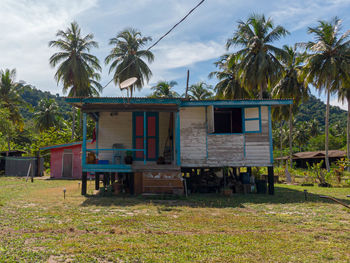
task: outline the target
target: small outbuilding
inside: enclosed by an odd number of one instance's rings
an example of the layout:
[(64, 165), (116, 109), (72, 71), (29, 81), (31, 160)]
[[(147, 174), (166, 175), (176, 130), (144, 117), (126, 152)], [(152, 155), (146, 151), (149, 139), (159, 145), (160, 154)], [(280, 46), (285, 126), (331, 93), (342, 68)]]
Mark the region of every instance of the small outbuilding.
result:
[[(71, 143), (63, 144), (43, 147), (39, 150), (50, 150), (50, 177), (53, 178), (76, 179), (81, 179), (82, 173), (82, 162), (81, 158), (82, 150), (82, 142), (73, 142)], [(88, 143), (86, 148), (90, 148), (94, 144)]]
[(14, 150), (10, 151), (1, 151), (0, 154), (0, 171), (5, 171), (6, 163), (6, 157), (20, 157), (26, 152), (19, 150)]
[[(293, 162), (295, 162), (296, 167), (301, 168), (307, 168), (307, 162), (311, 165), (315, 163), (318, 163), (325, 159), (325, 151), (311, 151), (309, 152), (298, 152), (293, 154), (292, 156)], [(346, 151), (338, 150), (329, 150), (328, 153), (330, 164), (334, 163), (341, 159), (346, 157)], [(276, 161), (283, 160), (289, 160), (289, 156), (282, 156), (284, 157), (275, 158)], [(323, 168), (325, 168), (325, 161), (323, 164)]]

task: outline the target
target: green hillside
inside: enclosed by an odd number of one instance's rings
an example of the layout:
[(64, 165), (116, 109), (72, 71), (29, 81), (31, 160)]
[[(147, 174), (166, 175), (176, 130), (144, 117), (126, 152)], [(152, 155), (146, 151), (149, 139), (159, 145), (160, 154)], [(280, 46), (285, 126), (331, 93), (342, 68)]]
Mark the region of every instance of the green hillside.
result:
[(68, 117), (68, 114), (71, 110), (71, 106), (64, 101), (64, 98), (59, 96), (59, 94), (53, 95), (50, 92), (46, 91), (42, 91), (32, 86), (27, 86), (22, 89), (19, 92), (24, 101), (28, 103), (30, 107), (22, 106), (21, 109), (22, 116), (27, 120), (32, 118), (33, 116), (33, 111), (38, 104), (40, 100), (45, 98), (50, 99), (56, 99), (54, 100), (58, 103), (60, 110), (60, 111), (65, 119), (69, 118)]
[[(312, 95), (311, 95), (308, 101), (300, 105), (299, 111), (296, 116), (296, 121), (297, 123), (311, 120), (316, 118), (320, 124), (320, 127), (324, 127), (325, 121), (325, 116), (326, 106), (324, 102)], [(336, 123), (340, 123), (344, 127), (346, 127), (347, 116), (347, 112), (335, 106), (330, 106), (330, 124), (331, 126)]]

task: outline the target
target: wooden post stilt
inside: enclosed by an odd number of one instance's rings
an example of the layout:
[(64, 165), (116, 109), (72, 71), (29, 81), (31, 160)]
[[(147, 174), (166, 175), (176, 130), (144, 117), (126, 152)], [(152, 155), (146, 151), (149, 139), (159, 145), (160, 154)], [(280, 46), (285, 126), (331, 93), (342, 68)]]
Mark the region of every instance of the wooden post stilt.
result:
[(111, 173), (111, 185), (113, 185), (115, 181), (115, 173), (113, 173), (115, 172)]
[(268, 169), (268, 192), (270, 195), (274, 195), (274, 171), (273, 166), (269, 166)]
[(86, 195), (87, 189), (87, 172), (83, 172), (82, 175), (82, 186), (81, 193), (82, 195)]
[(251, 167), (247, 167), (247, 171), (251, 177), (252, 172), (252, 168)]
[(100, 179), (100, 175), (97, 171), (95, 174), (95, 190), (99, 190)]

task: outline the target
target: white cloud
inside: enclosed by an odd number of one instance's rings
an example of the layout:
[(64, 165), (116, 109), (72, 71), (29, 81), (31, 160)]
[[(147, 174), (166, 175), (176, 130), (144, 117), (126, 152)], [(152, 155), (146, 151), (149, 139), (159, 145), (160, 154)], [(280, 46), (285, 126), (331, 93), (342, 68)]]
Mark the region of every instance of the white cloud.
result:
[(77, 15), (94, 6), (97, 0), (88, 0), (76, 1), (62, 0), (58, 1), (52, 0), (45, 1), (25, 0), (1, 0), (0, 16), (1, 18), (0, 23), (1, 33), (3, 37), (0, 42), (0, 68), (16, 68), (18, 78), (41, 89), (52, 91), (54, 93), (60, 92), (60, 88), (58, 88), (53, 78), (54, 74), (54, 70), (50, 68), (48, 61), (53, 51), (48, 49), (48, 42), (53, 39), (58, 29), (66, 27)]
[[(154, 41), (168, 30), (194, 6), (200, 1), (179, 0), (175, 1), (153, 0), (137, 0), (131, 1), (110, 0), (0, 0), (0, 25), (2, 38), (0, 42), (0, 68), (17, 68), (18, 79), (24, 80), (40, 89), (48, 90), (54, 93), (61, 93), (61, 87), (57, 87), (54, 78), (55, 70), (49, 66), (48, 60), (54, 51), (48, 47), (48, 41), (54, 39), (58, 29), (65, 29), (69, 22), (77, 20), (82, 28), (83, 34), (94, 32), (95, 38), (100, 43), (100, 48), (91, 51), (101, 60), (103, 70), (101, 83), (105, 84), (112, 78), (108, 73), (108, 66), (104, 65), (103, 60), (110, 50), (108, 39), (127, 26), (131, 26), (140, 29), (144, 35), (152, 36)], [(196, 82), (204, 79), (213, 68), (212, 63), (207, 61), (220, 56), (225, 53), (224, 44), (227, 38), (231, 36), (236, 26), (236, 21), (240, 19), (246, 19), (250, 13), (264, 13), (272, 17), (277, 24), (281, 24), (291, 31), (313, 24), (320, 18), (326, 19), (337, 14), (344, 17), (350, 6), (350, 0), (282, 0), (260, 1), (216, 0), (218, 1), (206, 1), (181, 24), (154, 48), (155, 60), (150, 66), (153, 73), (150, 83), (140, 94), (149, 93), (149, 88), (159, 80), (177, 80), (180, 84), (175, 88), (181, 91), (186, 80), (186, 68), (191, 69), (191, 82)], [(111, 84), (103, 92), (103, 96), (116, 96), (120, 94), (117, 87)], [(297, 38), (306, 39), (306, 29), (304, 33), (296, 32), (289, 41), (295, 43)]]
[(162, 45), (153, 51), (158, 55), (155, 61), (153, 68), (160, 69), (170, 69), (188, 66), (195, 63), (208, 60), (219, 56), (223, 54), (225, 50), (223, 43), (218, 43), (214, 41), (210, 41), (206, 42), (182, 42)]
[(343, 102), (345, 103), (343, 104), (336, 99), (330, 101), (330, 105), (335, 106), (337, 106), (341, 108), (342, 109), (347, 111), (348, 109), (348, 104), (347, 102)]
[(314, 24), (318, 20), (323, 19), (321, 20), (327, 19), (331, 16), (339, 15), (339, 11), (344, 9), (346, 6), (350, 6), (350, 0), (314, 0), (294, 1), (284, 0), (279, 2), (277, 9), (269, 13), (269, 17), (270, 15), (276, 23), (285, 25), (290, 31), (295, 31), (305, 27)]

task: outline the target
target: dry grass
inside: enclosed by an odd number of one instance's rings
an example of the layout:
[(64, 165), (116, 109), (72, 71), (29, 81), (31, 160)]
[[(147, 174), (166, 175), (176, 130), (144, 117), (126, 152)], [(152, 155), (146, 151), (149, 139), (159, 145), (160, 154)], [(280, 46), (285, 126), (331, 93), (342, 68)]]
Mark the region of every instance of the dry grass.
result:
[[(318, 194), (327, 194), (341, 199), (345, 202), (350, 203), (345, 196), (350, 193), (350, 188), (331, 188), (305, 187), (277, 185), (275, 196), (259, 195), (238, 195), (228, 198), (216, 195), (193, 195), (189, 199), (169, 200), (148, 200), (137, 197), (81, 197), (77, 181), (59, 181), (37, 180), (33, 183), (27, 183), (22, 179), (1, 177), (0, 183), (0, 262), (187, 262), (191, 261), (202, 262), (320, 262), (325, 261), (350, 262), (350, 210), (319, 198)], [(309, 189), (308, 201), (304, 200), (303, 189)], [(88, 194), (93, 192), (93, 183), (88, 183)], [(67, 189), (66, 200), (63, 199), (63, 187)]]

